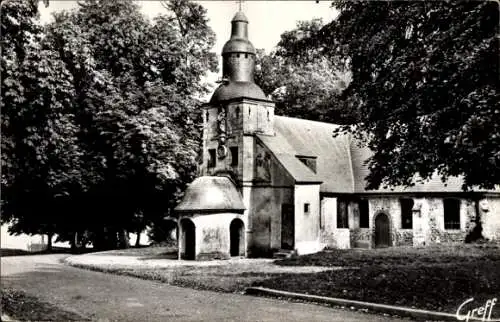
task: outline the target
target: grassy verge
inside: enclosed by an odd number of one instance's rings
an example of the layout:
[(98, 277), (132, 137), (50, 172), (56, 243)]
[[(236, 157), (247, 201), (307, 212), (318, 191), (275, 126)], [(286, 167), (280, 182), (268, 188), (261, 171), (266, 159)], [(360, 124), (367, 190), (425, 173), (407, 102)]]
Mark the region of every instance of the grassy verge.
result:
[(173, 246), (152, 246), (146, 247), (143, 246), (139, 247), (133, 247), (125, 249), (107, 251), (96, 253), (96, 255), (102, 255), (125, 256), (132, 256), (139, 257), (142, 259), (177, 259), (177, 247)]
[(280, 260), (275, 261), (276, 265), (289, 266), (331, 266), (354, 267), (361, 267), (367, 264), (374, 265), (391, 265), (445, 264), (472, 263), (478, 260), (482, 260), (500, 261), (500, 245), (496, 244), (481, 244), (477, 245), (467, 244), (458, 244), (454, 245), (428, 246), (424, 248), (405, 247), (374, 249), (342, 249), (330, 250), (318, 253)]
[[(243, 292), (245, 288), (262, 281), (288, 273), (297, 274), (303, 272), (309, 272), (328, 269), (330, 268), (304, 267), (287, 267), (274, 265), (270, 259), (239, 260), (204, 262), (201, 266), (199, 262), (186, 262), (182, 265), (161, 265), (169, 262), (176, 263), (177, 257), (177, 247), (167, 247), (153, 247), (137, 249), (114, 250), (92, 254), (83, 262), (72, 263), (71, 265), (82, 268), (109, 273), (136, 277), (144, 279), (158, 281), (178, 286), (204, 290), (208, 290), (224, 292)], [(113, 261), (106, 264), (99, 261), (99, 256), (116, 256)], [(128, 264), (128, 259), (124, 257), (134, 257), (145, 263), (138, 267), (134, 258), (134, 265)], [(124, 256), (123, 261), (118, 258)]]
[[(282, 290), (387, 304), (454, 313), (460, 304), (472, 297), (478, 308), (489, 299), (497, 297), (500, 293), (500, 248), (496, 245), (461, 245), (426, 248), (398, 248), (375, 250), (337, 250), (277, 261), (276, 264), (289, 266), (316, 265), (358, 267), (354, 269), (295, 275), (288, 274), (256, 283), (255, 285)], [(500, 310), (496, 309), (496, 314), (500, 317)]]
[(114, 266), (82, 265), (73, 265), (76, 267), (102, 272), (135, 277), (147, 280), (157, 281), (177, 286), (191, 288), (201, 290), (207, 290), (220, 292), (241, 293), (248, 287), (260, 282), (284, 275), (284, 273), (245, 272), (244, 269), (225, 266), (207, 266), (203, 267), (185, 266), (181, 266), (173, 268), (123, 268)]
[(1, 289), (1, 304), (2, 312), (17, 320), (42, 321), (89, 321), (89, 319), (75, 313), (66, 311), (48, 303), (40, 301), (36, 298), (28, 295), (24, 292), (11, 289)]

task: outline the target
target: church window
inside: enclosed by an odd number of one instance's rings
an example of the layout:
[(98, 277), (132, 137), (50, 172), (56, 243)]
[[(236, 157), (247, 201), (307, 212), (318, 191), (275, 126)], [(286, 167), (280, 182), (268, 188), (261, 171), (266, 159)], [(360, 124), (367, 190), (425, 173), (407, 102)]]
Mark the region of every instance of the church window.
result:
[(206, 114), (206, 120), (208, 123), (209, 119), (209, 112), (207, 109)]
[(460, 229), (460, 200), (458, 199), (445, 199), (443, 200), (444, 212), (444, 228), (447, 229)]
[(304, 156), (297, 156), (297, 158), (309, 168), (315, 173), (316, 173), (316, 157)]
[(348, 203), (346, 200), (338, 199), (337, 202), (337, 228), (349, 228), (348, 223)]
[(363, 199), (359, 201), (358, 205), (359, 209), (360, 221), (360, 228), (369, 228), (369, 207), (368, 200), (364, 199)]
[(404, 229), (412, 229), (413, 227), (412, 222), (413, 216), (412, 211), (414, 203), (413, 199), (402, 198), (404, 199), (400, 199), (401, 217), (401, 228)]
[(216, 163), (216, 149), (209, 149), (208, 152), (209, 152), (208, 167), (211, 168), (215, 167)]
[(248, 58), (248, 54), (246, 52), (245, 54), (245, 58)]
[(309, 214), (310, 210), (310, 204), (308, 203), (304, 203), (304, 214)]
[(230, 147), (231, 159), (231, 166), (237, 166), (238, 164), (238, 147)]

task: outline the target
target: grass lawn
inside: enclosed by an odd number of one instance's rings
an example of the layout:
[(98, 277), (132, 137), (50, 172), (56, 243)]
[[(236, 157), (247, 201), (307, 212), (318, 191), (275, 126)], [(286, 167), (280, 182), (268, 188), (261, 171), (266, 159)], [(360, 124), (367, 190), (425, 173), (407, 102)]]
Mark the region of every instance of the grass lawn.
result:
[(207, 266), (201, 267), (183, 266), (172, 268), (131, 268), (109, 267), (97, 267), (95, 266), (90, 268), (93, 270), (116, 274), (136, 277), (144, 279), (163, 282), (172, 285), (202, 290), (208, 290), (220, 292), (238, 293), (243, 292), (245, 288), (253, 285), (258, 282), (267, 280), (273, 277), (281, 276), (283, 273), (247, 272), (241, 272), (241, 267), (237, 268), (237, 273), (229, 274), (227, 266)]
[[(323, 266), (344, 266), (350, 269), (297, 275), (287, 274), (254, 283), (256, 285), (283, 290), (366, 301), (454, 313), (462, 302), (472, 297), (478, 308), (488, 300), (500, 296), (500, 249), (499, 245), (485, 244), (483, 245), (473, 245), (441, 246), (422, 248), (394, 248), (367, 250), (333, 250), (295, 258), (275, 261), (277, 265), (290, 266), (316, 265)], [(500, 309), (496, 308), (496, 314), (500, 317)]]
[[(177, 265), (177, 249), (173, 247), (148, 247), (148, 248), (107, 251), (88, 255), (85, 264), (71, 263), (75, 266), (105, 272), (136, 277), (164, 282), (173, 285), (198, 289), (226, 292), (243, 292), (245, 288), (259, 282), (288, 273), (293, 274), (322, 271), (330, 268), (283, 266), (275, 265), (271, 259), (239, 259), (199, 262), (186, 261), (181, 265)], [(123, 256), (123, 261), (116, 257), (111, 264), (100, 262), (99, 257), (110, 256)], [(132, 257), (144, 263), (139, 266), (135, 260), (132, 266), (129, 260)]]
[[(172, 247), (154, 247), (113, 251), (91, 254), (94, 259), (102, 255), (113, 255), (124, 256), (124, 261), (103, 265), (85, 265), (85, 268), (164, 282), (174, 285), (199, 289), (227, 292), (242, 292), (247, 286), (262, 286), (282, 290), (395, 305), (446, 312), (454, 314), (461, 303), (470, 298), (474, 298), (473, 308), (481, 306), (489, 299), (500, 297), (500, 245), (489, 244), (475, 245), (465, 245), (461, 244), (421, 248), (405, 247), (367, 250), (369, 249), (331, 250), (315, 254), (273, 261), (263, 259), (219, 261), (200, 263), (196, 262), (166, 267), (158, 265), (177, 258), (176, 248)], [(135, 257), (145, 264), (133, 267), (127, 264), (126, 256)], [(496, 306), (492, 316), (500, 316), (500, 308)]]
[(10, 289), (1, 289), (1, 306), (2, 312), (19, 320), (40, 321), (90, 321), (75, 313), (62, 310), (48, 303), (42, 302), (35, 298), (28, 295), (21, 291)]

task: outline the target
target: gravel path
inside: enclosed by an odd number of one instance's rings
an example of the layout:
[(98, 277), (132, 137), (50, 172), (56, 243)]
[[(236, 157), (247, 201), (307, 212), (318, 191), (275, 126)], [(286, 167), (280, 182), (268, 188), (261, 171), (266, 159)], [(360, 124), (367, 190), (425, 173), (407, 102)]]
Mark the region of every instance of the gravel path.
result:
[(125, 276), (120, 276), (79, 269), (60, 264), (65, 255), (5, 257), (1, 259), (2, 286), (22, 290), (42, 300), (53, 304), (67, 311), (71, 311), (96, 320), (107, 321), (372, 321), (377, 322), (398, 320), (383, 316), (329, 308), (311, 304), (294, 303), (273, 299), (262, 298), (233, 294), (194, 290)]

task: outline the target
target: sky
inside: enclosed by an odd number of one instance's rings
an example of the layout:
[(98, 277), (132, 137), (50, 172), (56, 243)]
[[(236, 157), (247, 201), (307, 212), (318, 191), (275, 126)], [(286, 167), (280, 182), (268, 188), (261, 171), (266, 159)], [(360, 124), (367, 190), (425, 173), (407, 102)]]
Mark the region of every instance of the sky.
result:
[[(331, 8), (331, 1), (323, 0), (318, 3), (314, 0), (291, 1), (279, 0), (266, 1), (262, 0), (243, 1), (242, 9), (249, 20), (249, 38), (255, 48), (263, 48), (269, 53), (280, 39), (280, 35), (285, 31), (294, 29), (297, 21), (321, 18), (327, 23), (336, 17), (337, 11)], [(210, 26), (216, 34), (217, 41), (213, 50), (219, 55), (225, 42), (230, 38), (230, 21), (239, 8), (239, 1), (228, 0), (222, 1), (213, 1), (196, 1), (206, 8)], [(40, 3), (41, 22), (47, 22), (52, 19), (51, 12), (74, 8), (77, 6), (76, 1), (64, 1), (50, 0), (50, 6), (46, 8)], [(159, 1), (136, 1), (141, 7), (143, 13), (151, 18), (158, 14), (166, 12)]]

